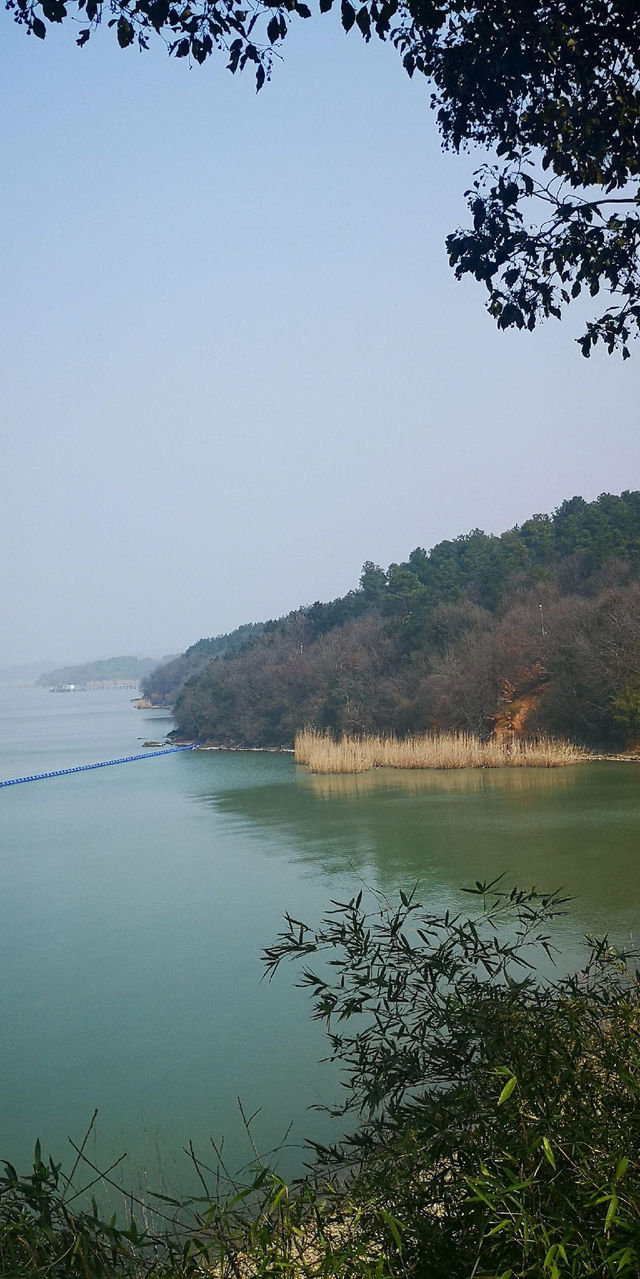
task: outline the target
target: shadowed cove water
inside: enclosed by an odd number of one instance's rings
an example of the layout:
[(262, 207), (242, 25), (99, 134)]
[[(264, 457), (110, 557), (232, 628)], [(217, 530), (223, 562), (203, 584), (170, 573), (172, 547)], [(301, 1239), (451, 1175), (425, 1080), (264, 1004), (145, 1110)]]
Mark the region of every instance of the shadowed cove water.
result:
[[(174, 755), (0, 790), (2, 841), (0, 868), (0, 980), (5, 1031), (0, 1048), (2, 1156), (24, 1162), (39, 1135), (44, 1149), (64, 1156), (67, 1136), (80, 1137), (96, 1105), (99, 1109), (95, 1150), (100, 1161), (126, 1150), (137, 1176), (155, 1186), (184, 1185), (189, 1176), (182, 1148), (190, 1137), (203, 1153), (210, 1135), (224, 1139), (231, 1165), (250, 1157), (237, 1110), (238, 1094), (248, 1114), (258, 1109), (254, 1135), (264, 1149), (281, 1140), (292, 1120), (291, 1141), (328, 1136), (329, 1120), (307, 1106), (336, 1096), (336, 1075), (319, 1061), (326, 1049), (320, 1031), (309, 1021), (307, 1000), (283, 972), (272, 985), (261, 981), (260, 951), (277, 933), (284, 910), (313, 923), (333, 898), (347, 899), (365, 882), (386, 892), (419, 882), (421, 899), (433, 909), (467, 904), (461, 887), (505, 871), (505, 882), (564, 888), (577, 897), (570, 916), (556, 930), (565, 965), (578, 962), (580, 936), (607, 932), (622, 942), (640, 931), (639, 769), (634, 765), (592, 764), (565, 769), (411, 773), (388, 771), (345, 777), (314, 777), (294, 765), (290, 755), (204, 752)], [(137, 752), (143, 739), (161, 740), (171, 722), (161, 713), (134, 711), (129, 690), (62, 694), (29, 688), (1, 690), (0, 777), (18, 776)], [(302, 1156), (295, 1147), (283, 1159), (287, 1170), (300, 1168)]]

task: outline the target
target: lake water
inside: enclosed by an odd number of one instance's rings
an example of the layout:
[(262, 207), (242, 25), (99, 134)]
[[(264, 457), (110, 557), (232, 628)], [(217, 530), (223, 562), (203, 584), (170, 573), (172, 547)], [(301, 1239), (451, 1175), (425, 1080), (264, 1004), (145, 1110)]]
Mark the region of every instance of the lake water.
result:
[[(293, 1121), (284, 1169), (300, 1167), (302, 1137), (327, 1138), (328, 1119), (307, 1107), (336, 1095), (336, 1075), (319, 1061), (325, 1050), (321, 1029), (309, 1021), (307, 997), (293, 987), (294, 970), (282, 971), (271, 985), (261, 981), (260, 951), (276, 936), (284, 909), (313, 923), (333, 898), (346, 899), (364, 882), (388, 892), (419, 882), (421, 899), (434, 909), (464, 904), (463, 886), (505, 872), (506, 882), (569, 890), (577, 899), (560, 932), (566, 963), (578, 959), (582, 934), (608, 932), (621, 942), (640, 937), (640, 767), (597, 763), (569, 769), (423, 773), (378, 772), (357, 777), (313, 778), (286, 754), (186, 752), (0, 790), (0, 984), (4, 1022), (0, 1051), (0, 1156), (24, 1164), (37, 1137), (58, 1158), (66, 1158), (67, 1136), (78, 1139), (98, 1106), (97, 1136), (91, 1147), (100, 1161), (127, 1150), (130, 1170), (153, 1186), (187, 1185), (190, 1171), (182, 1149), (189, 1138), (205, 1153), (209, 1136), (224, 1140), (230, 1163), (237, 1165), (250, 1155), (236, 1104), (239, 1095), (263, 1149), (279, 1142)], [(161, 740), (172, 724), (164, 713), (135, 711), (130, 690), (58, 694), (35, 688), (0, 689), (0, 779), (137, 753), (145, 739)]]

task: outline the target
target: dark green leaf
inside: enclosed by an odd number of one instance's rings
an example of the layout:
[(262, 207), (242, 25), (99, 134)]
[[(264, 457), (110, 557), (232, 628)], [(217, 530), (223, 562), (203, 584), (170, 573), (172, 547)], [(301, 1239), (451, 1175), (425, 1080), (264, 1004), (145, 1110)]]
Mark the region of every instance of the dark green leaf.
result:
[(343, 27), (346, 33), (352, 28), (355, 22), (355, 11), (349, 0), (341, 0), (341, 17)]

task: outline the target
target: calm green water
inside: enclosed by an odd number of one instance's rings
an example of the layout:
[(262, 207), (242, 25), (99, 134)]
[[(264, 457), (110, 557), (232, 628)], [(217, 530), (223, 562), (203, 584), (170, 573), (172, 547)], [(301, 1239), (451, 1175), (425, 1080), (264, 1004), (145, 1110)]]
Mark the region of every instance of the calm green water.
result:
[[(189, 1137), (204, 1152), (209, 1135), (224, 1137), (231, 1164), (249, 1156), (236, 1109), (239, 1094), (248, 1113), (260, 1108), (254, 1131), (263, 1148), (280, 1141), (292, 1119), (292, 1140), (328, 1136), (327, 1119), (306, 1107), (336, 1094), (336, 1077), (319, 1060), (325, 1051), (321, 1031), (308, 1020), (306, 998), (285, 971), (270, 986), (261, 981), (260, 950), (274, 938), (284, 909), (313, 922), (332, 898), (351, 895), (360, 880), (388, 891), (419, 881), (422, 899), (434, 908), (462, 903), (462, 886), (505, 871), (507, 881), (568, 889), (577, 899), (560, 933), (566, 963), (578, 958), (582, 933), (640, 936), (640, 770), (633, 765), (588, 765), (566, 770), (411, 774), (380, 772), (355, 778), (314, 778), (294, 766), (290, 756), (204, 752), (176, 754), (108, 769), (0, 790), (0, 977), (4, 1031), (0, 1048), (0, 1154), (18, 1163), (28, 1157), (35, 1139), (62, 1157), (68, 1134), (77, 1139), (98, 1106), (97, 1157), (128, 1151), (130, 1165), (153, 1184), (183, 1184), (189, 1175), (181, 1149)], [(0, 778), (136, 753), (143, 739), (160, 740), (171, 724), (158, 713), (134, 711), (128, 691), (56, 695), (37, 689), (0, 689)], [(285, 1158), (291, 1168), (302, 1158), (294, 1147)]]

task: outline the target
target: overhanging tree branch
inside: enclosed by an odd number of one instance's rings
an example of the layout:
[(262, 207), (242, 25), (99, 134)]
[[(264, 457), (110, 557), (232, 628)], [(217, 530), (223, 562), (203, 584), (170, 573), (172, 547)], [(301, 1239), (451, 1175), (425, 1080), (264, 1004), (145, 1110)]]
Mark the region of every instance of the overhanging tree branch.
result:
[[(366, 0), (362, 3), (339, 0), (344, 31), (356, 28), (367, 42), (373, 34), (394, 44), (409, 75), (421, 74), (427, 81), (443, 147), (457, 152), (473, 144), (492, 150), (503, 167), (484, 174), (468, 197), (474, 227), (448, 236), (447, 249), (457, 278), (469, 273), (489, 288), (488, 310), (500, 327), (533, 328), (542, 319), (559, 315), (586, 287), (594, 297), (602, 288), (610, 293), (612, 306), (588, 325), (578, 343), (587, 357), (598, 340), (628, 358), (630, 337), (637, 336), (640, 320), (640, 192), (636, 189), (640, 175), (640, 7), (635, 0)], [(218, 53), (232, 74), (252, 64), (259, 90), (271, 74), (274, 57), (295, 19), (312, 17), (304, 0), (196, 0), (172, 4), (170, 0), (6, 0), (15, 20), (37, 38), (44, 38), (49, 23), (81, 23), (77, 43), (82, 46), (102, 23), (113, 30), (120, 46), (147, 49), (152, 38), (161, 38), (171, 55), (201, 64)], [(559, 214), (553, 234), (532, 217), (531, 197), (553, 202)], [(564, 191), (563, 198), (535, 181), (522, 167), (532, 158)], [(627, 217), (599, 215), (606, 205), (627, 205)], [(338, 0), (318, 0), (321, 14), (332, 9)], [(603, 225), (592, 225), (597, 214)]]

